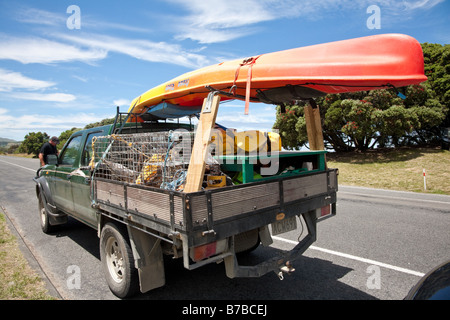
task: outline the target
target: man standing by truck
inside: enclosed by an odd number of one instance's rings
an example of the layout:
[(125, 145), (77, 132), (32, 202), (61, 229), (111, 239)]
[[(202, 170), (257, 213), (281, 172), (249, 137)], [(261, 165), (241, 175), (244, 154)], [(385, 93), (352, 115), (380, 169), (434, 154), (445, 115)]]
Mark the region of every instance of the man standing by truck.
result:
[(41, 166), (43, 166), (48, 163), (47, 162), (47, 156), (53, 154), (58, 155), (58, 151), (56, 147), (59, 142), (59, 139), (55, 136), (53, 136), (50, 140), (43, 145), (40, 151), (39, 156)]

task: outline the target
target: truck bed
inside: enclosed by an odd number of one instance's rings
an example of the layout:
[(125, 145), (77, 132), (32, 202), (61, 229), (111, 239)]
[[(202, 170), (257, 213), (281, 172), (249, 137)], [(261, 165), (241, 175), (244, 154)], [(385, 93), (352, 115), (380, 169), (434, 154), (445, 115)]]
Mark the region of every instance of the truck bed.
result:
[(135, 227), (159, 237), (163, 234), (168, 236), (167, 241), (173, 235), (178, 233), (185, 234), (189, 247), (196, 246), (222, 239), (247, 231), (265, 226), (276, 221), (276, 215), (283, 212), (286, 218), (297, 215), (316, 209), (332, 205), (332, 213), (335, 214), (335, 207), (337, 187), (337, 169), (328, 169), (321, 172), (305, 173), (299, 176), (283, 177), (272, 179), (268, 181), (261, 181), (190, 193), (165, 190), (158, 188), (98, 178), (94, 180), (95, 199), (97, 207), (105, 214), (112, 214)]

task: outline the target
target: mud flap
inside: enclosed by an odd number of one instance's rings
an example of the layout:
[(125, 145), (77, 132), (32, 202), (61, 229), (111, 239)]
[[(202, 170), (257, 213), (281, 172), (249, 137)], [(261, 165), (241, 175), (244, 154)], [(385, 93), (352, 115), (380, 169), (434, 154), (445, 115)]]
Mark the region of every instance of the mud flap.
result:
[(48, 183), (45, 178), (41, 177), (36, 177), (32, 179), (36, 184), (36, 194), (38, 198), (41, 197), (42, 202), (48, 214), (49, 222), (51, 226), (61, 225), (67, 223), (68, 219), (68, 215), (58, 210), (53, 201)]
[(163, 255), (160, 243), (161, 240), (134, 228), (127, 226), (132, 250), (135, 261), (135, 266), (138, 270), (140, 286), (140, 291), (143, 293), (165, 285), (165, 273), (164, 268)]

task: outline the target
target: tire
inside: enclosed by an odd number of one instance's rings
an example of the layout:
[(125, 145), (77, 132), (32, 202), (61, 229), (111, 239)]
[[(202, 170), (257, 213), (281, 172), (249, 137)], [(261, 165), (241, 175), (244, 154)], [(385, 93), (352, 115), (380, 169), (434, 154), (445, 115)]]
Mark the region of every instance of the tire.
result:
[(136, 294), (139, 287), (139, 280), (138, 271), (134, 265), (134, 260), (131, 248), (129, 243), (126, 229), (122, 226), (117, 225), (114, 223), (107, 223), (102, 229), (100, 241), (100, 253), (101, 261), (106, 280), (111, 291), (119, 298), (127, 298)]
[(44, 233), (48, 234), (53, 232), (55, 228), (50, 224), (49, 219), (49, 215), (46, 208), (44, 204), (45, 202), (44, 196), (40, 192), (39, 199), (39, 205), (38, 203), (39, 210), (40, 222), (41, 228)]
[(235, 252), (239, 254), (244, 255), (249, 253), (255, 250), (259, 247), (260, 244), (259, 233), (258, 229), (255, 229), (239, 234), (235, 236)]

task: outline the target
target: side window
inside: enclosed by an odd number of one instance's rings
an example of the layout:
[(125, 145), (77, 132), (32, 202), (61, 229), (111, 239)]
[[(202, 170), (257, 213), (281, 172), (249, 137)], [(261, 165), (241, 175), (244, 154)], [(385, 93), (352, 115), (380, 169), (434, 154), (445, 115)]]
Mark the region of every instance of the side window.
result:
[(92, 141), (94, 137), (101, 136), (103, 135), (103, 132), (101, 131), (97, 132), (94, 132), (89, 134), (87, 138), (86, 143), (84, 147), (83, 153), (82, 155), (81, 166), (85, 166), (89, 165), (93, 151), (92, 146)]
[(61, 165), (69, 165), (73, 166), (78, 155), (80, 149), (82, 136), (80, 135), (81, 136), (77, 136), (72, 139), (64, 150), (62, 156), (61, 154), (60, 161)]

